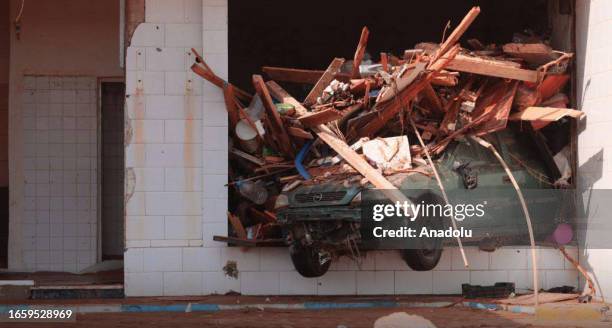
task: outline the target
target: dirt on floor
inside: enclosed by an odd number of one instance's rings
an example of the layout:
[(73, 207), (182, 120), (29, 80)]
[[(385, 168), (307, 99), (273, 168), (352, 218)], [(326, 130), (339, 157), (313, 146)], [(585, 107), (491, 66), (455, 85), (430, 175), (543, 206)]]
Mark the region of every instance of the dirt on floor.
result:
[[(316, 311), (294, 310), (266, 310), (224, 311), (213, 313), (116, 313), (78, 314), (76, 323), (25, 323), (11, 324), (10, 327), (35, 327), (39, 328), (56, 327), (85, 327), (89, 328), (104, 327), (236, 327), (244, 328), (253, 327), (281, 327), (285, 328), (312, 327), (322, 328), (327, 327), (337, 328), (342, 327), (372, 327), (377, 318), (396, 312), (405, 312), (422, 316), (430, 320), (439, 328), (474, 327), (593, 327), (593, 323), (584, 325), (553, 322), (536, 323), (533, 315), (511, 313), (500, 311), (488, 311), (457, 307), (433, 309), (425, 308), (361, 309), (325, 310)], [(0, 323), (1, 328), (9, 325)], [(596, 325), (601, 328), (607, 325)]]

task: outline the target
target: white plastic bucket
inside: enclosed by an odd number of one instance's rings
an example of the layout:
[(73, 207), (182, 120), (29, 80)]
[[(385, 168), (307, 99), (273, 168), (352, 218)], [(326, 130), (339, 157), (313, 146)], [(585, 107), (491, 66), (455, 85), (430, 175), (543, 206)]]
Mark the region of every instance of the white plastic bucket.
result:
[(257, 138), (257, 131), (251, 126), (247, 120), (244, 119), (239, 121), (236, 125), (235, 129), (236, 135), (240, 141), (241, 146), (243, 150), (250, 153), (254, 153), (258, 150), (259, 146), (259, 142)]

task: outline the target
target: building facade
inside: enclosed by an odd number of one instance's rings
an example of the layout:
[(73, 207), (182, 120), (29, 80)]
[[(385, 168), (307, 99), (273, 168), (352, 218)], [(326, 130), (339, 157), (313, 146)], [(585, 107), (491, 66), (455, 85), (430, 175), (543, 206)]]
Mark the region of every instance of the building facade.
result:
[[(125, 277), (124, 282), (126, 296), (193, 295), (223, 294), (232, 290), (246, 295), (431, 294), (459, 294), (462, 282), (485, 285), (501, 281), (514, 281), (520, 290), (532, 287), (530, 257), (528, 248), (502, 248), (490, 254), (468, 247), (469, 270), (464, 267), (457, 249), (445, 249), (441, 263), (431, 272), (410, 271), (397, 252), (385, 251), (369, 252), (360, 267), (347, 259), (335, 262), (329, 272), (320, 278), (303, 278), (294, 270), (286, 248), (240, 248), (213, 241), (212, 235), (227, 235), (228, 123), (222, 91), (190, 71), (194, 58), (191, 47), (200, 52), (217, 75), (227, 80), (229, 73), (228, 0), (144, 0), (144, 21), (138, 25), (123, 55), (119, 47), (122, 2), (89, 10), (79, 1), (62, 0), (64, 9), (49, 4), (24, 17), (21, 39), (11, 34), (9, 129), (9, 156), (11, 208), (8, 269), (12, 271), (35, 271), (44, 270), (78, 272), (120, 249), (123, 253)], [(604, 189), (611, 174), (605, 160), (607, 122), (612, 119), (605, 108), (612, 100), (606, 73), (612, 68), (605, 32), (612, 22), (612, 4), (604, 0), (576, 0), (577, 100), (590, 119), (579, 139), (579, 179)], [(124, 173), (121, 180), (106, 181), (102, 175), (104, 155), (116, 151), (99, 136), (104, 127), (101, 118), (101, 84), (125, 80), (124, 145)], [(578, 273), (557, 249), (538, 248), (541, 288), (580, 284)], [(123, 222), (114, 224), (114, 235), (126, 236), (115, 241), (103, 237), (101, 226), (108, 225), (101, 212), (105, 185), (119, 181), (123, 183), (120, 211), (125, 213)], [(612, 289), (606, 250), (588, 248), (588, 234), (571, 253), (592, 271), (604, 292)], [(63, 45), (81, 60), (63, 59), (61, 54), (54, 54), (56, 43), (33, 39), (31, 35), (64, 36), (68, 33), (73, 43)], [(108, 12), (109, 22), (90, 25), (94, 17), (83, 17), (67, 27), (60, 11), (80, 13)], [(594, 176), (592, 167), (582, 165), (601, 152), (601, 170)], [(235, 260), (239, 273), (236, 279), (225, 274), (222, 267)], [(11, 0), (11, 16), (17, 13), (20, 1)], [(46, 59), (31, 58), (37, 53), (47, 53)], [(558, 17), (560, 26), (572, 16)], [(58, 32), (47, 31), (53, 25)]]

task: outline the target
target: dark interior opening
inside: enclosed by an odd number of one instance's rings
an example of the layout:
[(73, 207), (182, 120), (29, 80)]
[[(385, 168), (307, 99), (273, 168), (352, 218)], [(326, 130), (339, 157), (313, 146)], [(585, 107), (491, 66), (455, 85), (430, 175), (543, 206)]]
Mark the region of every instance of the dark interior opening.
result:
[(461, 0), (447, 1), (435, 0), (424, 2), (402, 1), (380, 1), (358, 2), (345, 0), (335, 1), (318, 0), (304, 1), (277, 1), (273, 0), (245, 1), (230, 0), (228, 12), (229, 32), (229, 80), (243, 89), (252, 90), (250, 74), (261, 73), (261, 66), (277, 66), (310, 69), (325, 69), (334, 57), (352, 58), (363, 26), (368, 26), (370, 33), (367, 49), (374, 61), (379, 61), (379, 52), (388, 52), (399, 55), (419, 42), (440, 42), (446, 25), (450, 21), (449, 33), (457, 25), (472, 6), (481, 6), (481, 14), (464, 35), (463, 39), (476, 38), (485, 44), (511, 42), (513, 33), (529, 29), (537, 33), (547, 33), (548, 23), (547, 0), (523, 0), (507, 1), (485, 0)]
[(121, 82), (102, 82), (101, 87), (101, 104), (102, 130), (101, 136), (102, 150), (101, 154), (102, 174), (102, 207), (101, 211), (102, 221), (102, 260), (123, 259), (124, 241), (124, 145), (124, 106), (125, 84)]
[(9, 196), (8, 149), (8, 109), (9, 73), (10, 39), (9, 6), (9, 1), (3, 1), (0, 5), (0, 105), (0, 268), (6, 268), (8, 265), (8, 240), (9, 218)]

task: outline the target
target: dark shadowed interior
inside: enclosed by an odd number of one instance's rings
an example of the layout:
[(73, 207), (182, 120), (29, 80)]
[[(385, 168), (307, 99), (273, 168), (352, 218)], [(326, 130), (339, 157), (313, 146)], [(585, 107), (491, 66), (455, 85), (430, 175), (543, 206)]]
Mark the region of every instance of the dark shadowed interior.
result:
[(539, 33), (546, 33), (548, 28), (547, 0), (516, 0), (510, 1), (488, 0), (455, 0), (451, 1), (433, 0), (424, 2), (404, 1), (377, 1), (359, 2), (346, 0), (330, 1), (317, 0), (305, 1), (281, 1), (273, 0), (245, 1), (229, 0), (229, 80), (242, 88), (252, 90), (250, 74), (261, 73), (261, 66), (279, 66), (295, 68), (325, 69), (334, 57), (352, 58), (363, 26), (367, 26), (371, 32), (367, 48), (375, 61), (379, 60), (379, 52), (389, 52), (399, 55), (419, 42), (440, 42), (446, 25), (450, 21), (449, 34), (473, 5), (481, 6), (481, 13), (462, 39), (477, 38), (484, 43), (495, 43), (510, 42), (514, 32), (531, 29)]

